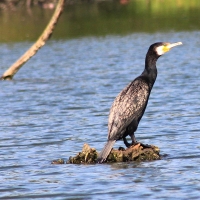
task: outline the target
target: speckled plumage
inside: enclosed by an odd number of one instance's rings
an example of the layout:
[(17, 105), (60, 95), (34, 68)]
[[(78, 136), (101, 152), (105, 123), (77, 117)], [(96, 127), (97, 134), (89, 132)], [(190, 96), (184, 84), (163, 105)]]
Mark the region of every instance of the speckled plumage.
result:
[(115, 99), (111, 107), (109, 115), (108, 126), (108, 140), (100, 154), (98, 158), (97, 162), (101, 163), (105, 161), (111, 150), (114, 144), (118, 140), (123, 139), (126, 146), (129, 147), (131, 144), (127, 143), (126, 136), (130, 136), (132, 140), (132, 144), (136, 143), (136, 140), (134, 134), (143, 115), (147, 105), (150, 93), (156, 79), (157, 75), (156, 61), (161, 55), (170, 50), (170, 48), (181, 44), (180, 42), (172, 44), (168, 43), (163, 43), (159, 42), (151, 45), (146, 55), (145, 64), (145, 68), (141, 75), (131, 82), (128, 86), (123, 89)]
[(142, 77), (138, 77), (132, 82), (124, 89), (123, 89), (115, 99), (110, 110), (109, 118), (108, 123), (108, 139), (114, 140), (118, 140), (123, 138), (124, 133), (129, 125), (134, 120), (139, 121), (146, 107), (150, 92), (150, 89), (148, 84), (145, 79), (142, 79)]

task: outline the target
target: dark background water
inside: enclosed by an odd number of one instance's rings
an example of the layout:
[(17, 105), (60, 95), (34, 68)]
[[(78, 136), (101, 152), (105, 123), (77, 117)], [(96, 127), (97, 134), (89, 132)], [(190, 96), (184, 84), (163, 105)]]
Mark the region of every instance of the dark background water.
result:
[[(105, 17), (104, 26), (88, 24), (91, 29), (73, 35), (73, 26), (78, 27), (84, 25), (78, 21), (84, 20), (76, 16), (77, 24), (72, 16), (70, 25), (63, 20), (73, 11), (69, 9), (64, 12), (54, 36), (18, 73), (13, 81), (1, 81), (0, 104), (1, 119), (0, 124), (0, 199), (122, 199), (126, 198), (139, 199), (199, 199), (200, 193), (200, 150), (199, 135), (200, 129), (199, 120), (200, 108), (199, 104), (200, 76), (199, 64), (200, 60), (200, 34), (197, 17), (193, 25), (178, 29), (182, 22), (175, 24), (176, 19), (170, 23), (170, 14), (168, 19), (162, 18), (163, 12), (159, 11), (156, 18), (153, 13), (149, 27), (153, 27), (154, 21), (159, 18), (163, 25), (159, 25), (153, 31), (145, 25), (145, 29), (123, 29), (120, 23), (114, 27), (108, 26), (108, 22), (113, 14), (112, 20), (120, 18), (118, 11), (107, 12), (107, 19), (104, 10), (97, 9), (96, 20), (103, 22), (102, 18)], [(58, 158), (64, 158), (65, 160), (79, 152), (85, 142), (100, 151), (105, 143), (107, 136), (107, 121), (109, 109), (114, 98), (127, 84), (143, 71), (145, 55), (149, 45), (158, 41), (164, 41), (175, 42), (182, 41), (184, 45), (175, 48), (160, 58), (157, 63), (158, 76), (152, 92), (146, 112), (136, 133), (137, 139), (142, 142), (155, 145), (159, 147), (163, 156), (162, 160), (152, 162), (107, 164), (99, 165), (52, 165), (51, 161)], [(31, 36), (24, 36), (23, 32), (14, 32), (10, 40), (5, 31), (1, 28), (0, 56), (1, 60), (0, 67), (2, 73), (21, 55), (33, 44), (32, 40), (38, 36), (37, 31)], [(199, 12), (192, 13), (194, 9), (198, 10), (198, 5), (186, 7), (185, 3), (180, 9), (191, 14), (185, 15), (185, 19), (189, 21), (192, 14), (197, 16)], [(1, 12), (1, 23), (0, 27), (13, 23), (8, 12)], [(77, 10), (83, 6), (83, 11), (96, 5), (82, 5), (74, 6), (74, 14), (81, 15)], [(47, 18), (36, 22), (38, 29), (42, 30)], [(104, 31), (98, 34), (93, 32), (95, 26)], [(134, 3), (132, 1), (126, 7), (128, 13)], [(115, 148), (123, 146), (123, 142), (119, 141), (115, 144)], [(126, 16), (120, 20), (122, 24), (128, 23)], [(145, 15), (143, 19), (143, 23), (149, 20), (150, 15)], [(43, 15), (51, 17), (50, 11), (46, 10)], [(154, 1), (160, 8), (166, 9), (158, 1)], [(90, 12), (88, 12), (88, 17), (85, 21), (86, 25), (90, 20)], [(10, 28), (7, 33), (12, 32), (15, 28)], [(71, 34), (67, 34), (68, 30), (72, 30)], [(104, 32), (106, 25), (108, 32)], [(9, 20), (3, 25), (4, 20)], [(169, 24), (164, 24), (169, 19)], [(148, 8), (144, 4), (144, 10)], [(62, 34), (61, 28), (66, 35)], [(86, 11), (82, 18), (86, 16)]]

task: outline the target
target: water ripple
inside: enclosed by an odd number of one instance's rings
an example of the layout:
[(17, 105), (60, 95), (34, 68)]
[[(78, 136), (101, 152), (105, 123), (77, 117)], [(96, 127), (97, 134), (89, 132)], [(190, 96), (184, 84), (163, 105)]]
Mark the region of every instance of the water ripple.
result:
[[(200, 59), (199, 38), (200, 32), (182, 32), (176, 33), (137, 34), (122, 36), (110, 36), (99, 38), (94, 37), (77, 39), (68, 41), (51, 41), (19, 71), (14, 81), (6, 82), (1, 82), (0, 105), (1, 118), (0, 123), (0, 164), (1, 180), (0, 199), (30, 199), (34, 198), (43, 199), (121, 199), (127, 198), (138, 199), (198, 199), (200, 187), (200, 152), (199, 135), (200, 127), (199, 122), (200, 108), (199, 103), (200, 76), (199, 63)], [(184, 45), (173, 50), (159, 59), (157, 64), (158, 70), (158, 77), (154, 86), (146, 112), (136, 133), (137, 139), (142, 142), (156, 145), (160, 147), (163, 159), (155, 162), (104, 164), (100, 165), (50, 165), (52, 160), (58, 158), (66, 159), (80, 151), (85, 141), (100, 151), (103, 146), (107, 136), (107, 118), (110, 106), (115, 96), (134, 78), (143, 71), (144, 58), (148, 47), (153, 41), (164, 41), (162, 40), (174, 42), (181, 40)], [(14, 60), (30, 45), (24, 42), (11, 45), (0, 45), (0, 55), (8, 56), (10, 60)], [(115, 147), (123, 146), (123, 141), (115, 143)], [(5, 70), (6, 66), (3, 60), (1, 71)]]

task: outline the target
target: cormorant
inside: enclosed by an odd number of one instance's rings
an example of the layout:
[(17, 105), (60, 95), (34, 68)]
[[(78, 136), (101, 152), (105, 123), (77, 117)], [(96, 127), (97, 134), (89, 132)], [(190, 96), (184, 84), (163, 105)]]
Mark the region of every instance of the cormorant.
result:
[[(137, 144), (134, 134), (143, 115), (147, 105), (149, 97), (151, 91), (157, 76), (156, 62), (159, 57), (170, 50), (171, 48), (182, 44), (181, 42), (173, 43), (172, 44), (168, 43), (158, 42), (151, 45), (146, 55), (145, 64), (145, 68), (141, 75), (135, 79), (126, 87), (121, 91), (115, 99), (111, 107), (109, 115), (108, 124), (108, 139), (103, 149), (98, 157), (97, 162), (100, 163), (104, 162), (109, 154), (114, 144), (118, 140), (123, 139), (125, 145), (128, 147), (132, 145)], [(132, 140), (132, 144), (129, 144), (125, 138), (129, 135)]]

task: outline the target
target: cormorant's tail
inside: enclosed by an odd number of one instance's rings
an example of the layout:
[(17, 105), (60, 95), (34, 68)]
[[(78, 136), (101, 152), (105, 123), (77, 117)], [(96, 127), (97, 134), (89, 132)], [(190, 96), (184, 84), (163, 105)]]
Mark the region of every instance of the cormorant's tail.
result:
[(116, 141), (117, 140), (109, 140), (105, 145), (103, 149), (100, 153), (97, 159), (98, 164), (99, 163), (103, 163), (105, 161), (109, 154), (113, 146)]

